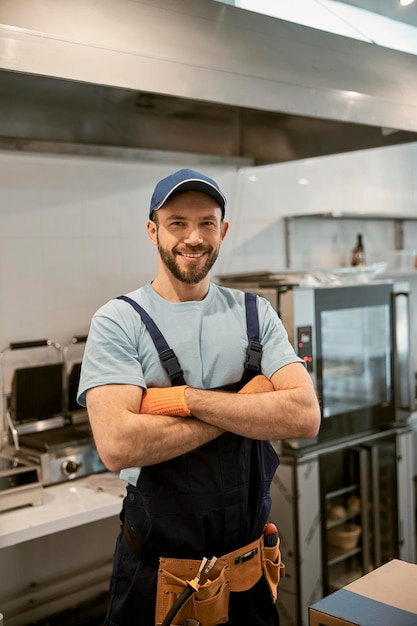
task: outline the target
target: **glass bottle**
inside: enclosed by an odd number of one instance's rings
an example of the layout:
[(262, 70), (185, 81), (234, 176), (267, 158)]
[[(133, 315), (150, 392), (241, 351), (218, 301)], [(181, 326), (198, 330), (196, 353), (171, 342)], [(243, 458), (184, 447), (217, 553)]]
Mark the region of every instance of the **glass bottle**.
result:
[(365, 254), (362, 236), (362, 234), (358, 234), (356, 244), (352, 252), (352, 256), (351, 263), (352, 266), (361, 266), (365, 265)]

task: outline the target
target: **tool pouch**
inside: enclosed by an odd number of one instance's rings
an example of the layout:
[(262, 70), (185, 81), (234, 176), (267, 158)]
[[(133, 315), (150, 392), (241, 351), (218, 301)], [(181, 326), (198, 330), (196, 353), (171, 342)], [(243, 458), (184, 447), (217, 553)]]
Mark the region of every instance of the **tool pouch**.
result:
[[(249, 590), (259, 581), (263, 573), (267, 581), (273, 603), (277, 598), (277, 587), (280, 579), (283, 575), (284, 569), (279, 548), (279, 539), (275, 547), (264, 547), (263, 537), (237, 550), (219, 558), (210, 574), (210, 580), (201, 585), (198, 590), (191, 596), (179, 611), (174, 621), (175, 625), (183, 624), (186, 618), (193, 618), (199, 621), (202, 626), (214, 626), (228, 621), (228, 609), (230, 592), (240, 592)], [(187, 580), (191, 580), (196, 576), (201, 561), (194, 560), (167, 558), (162, 557), (159, 563), (156, 608), (156, 626), (160, 626), (174, 603), (187, 586)]]
[[(214, 626), (228, 621), (228, 610), (230, 591), (229, 568), (222, 562), (214, 567), (208, 580), (190, 597), (180, 610), (174, 620), (174, 624), (182, 625), (187, 618), (193, 618), (197, 620), (204, 626)], [(192, 580), (197, 573), (200, 562), (186, 559), (171, 559), (161, 558), (158, 573), (158, 578), (155, 625), (160, 626), (174, 603), (187, 586), (187, 580)]]
[(281, 562), (280, 541), (279, 537), (276, 545), (272, 547), (265, 547), (263, 541), (263, 536), (261, 540), (262, 546), (262, 569), (269, 588), (272, 600), (275, 604), (278, 596), (278, 592), (277, 588), (281, 578), (285, 577), (285, 565)]

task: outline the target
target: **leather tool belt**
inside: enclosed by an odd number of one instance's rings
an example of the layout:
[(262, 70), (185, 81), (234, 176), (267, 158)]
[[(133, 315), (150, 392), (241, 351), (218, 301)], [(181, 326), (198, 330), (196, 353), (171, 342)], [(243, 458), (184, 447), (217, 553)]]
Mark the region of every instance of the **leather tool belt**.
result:
[[(249, 590), (264, 576), (269, 586), (272, 602), (277, 601), (277, 588), (280, 580), (285, 574), (285, 567), (281, 560), (280, 546), (280, 539), (274, 547), (265, 547), (263, 534), (258, 540), (226, 555), (219, 557), (210, 573), (210, 576), (187, 601), (179, 611), (173, 624), (182, 625), (187, 618), (194, 618), (203, 626), (214, 626), (228, 621), (228, 608), (230, 592), (240, 592)], [(155, 626), (160, 626), (174, 603), (187, 587), (187, 582), (195, 577), (199, 569), (201, 562), (196, 560), (165, 558), (161, 557), (159, 563)]]

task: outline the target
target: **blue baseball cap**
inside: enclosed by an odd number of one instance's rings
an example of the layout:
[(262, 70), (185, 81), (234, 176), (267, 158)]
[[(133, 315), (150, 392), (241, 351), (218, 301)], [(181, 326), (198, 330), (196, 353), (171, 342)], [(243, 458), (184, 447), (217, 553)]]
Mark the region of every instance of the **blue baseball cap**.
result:
[(164, 205), (167, 200), (177, 193), (190, 190), (202, 192), (210, 196), (218, 202), (222, 212), (222, 220), (224, 217), (225, 211), (226, 199), (218, 185), (214, 180), (199, 172), (191, 169), (181, 169), (158, 182), (156, 186), (151, 199), (149, 217), (151, 218), (153, 213)]

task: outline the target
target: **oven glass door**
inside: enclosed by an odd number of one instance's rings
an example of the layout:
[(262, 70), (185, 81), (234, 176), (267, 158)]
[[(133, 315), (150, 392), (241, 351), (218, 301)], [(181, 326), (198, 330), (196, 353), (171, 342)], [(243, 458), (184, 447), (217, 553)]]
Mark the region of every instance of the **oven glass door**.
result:
[(315, 290), (316, 354), (316, 380), (322, 411), (322, 423), (319, 435), (320, 441), (350, 436), (388, 426), (395, 420), (394, 391), (393, 323), (392, 284), (383, 283), (320, 289)]
[(323, 418), (329, 418), (346, 412), (360, 410), (373, 405), (383, 405), (390, 401), (391, 375), (391, 339), (389, 305), (379, 305), (326, 311), (321, 312), (322, 346), (322, 386)]

